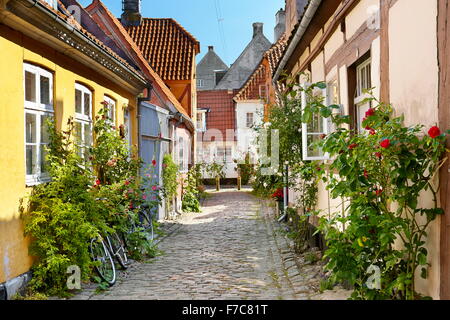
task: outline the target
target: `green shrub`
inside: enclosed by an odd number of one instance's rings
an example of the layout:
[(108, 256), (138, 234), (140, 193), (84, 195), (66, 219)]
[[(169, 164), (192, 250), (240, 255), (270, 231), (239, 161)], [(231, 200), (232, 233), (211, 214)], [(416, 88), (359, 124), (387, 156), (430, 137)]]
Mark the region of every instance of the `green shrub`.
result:
[(182, 210), (186, 212), (201, 212), (200, 208), (200, 204), (198, 198), (198, 194), (199, 192), (196, 185), (196, 182), (193, 170), (190, 170), (187, 175), (187, 179), (186, 179), (184, 187), (184, 191), (182, 201)]

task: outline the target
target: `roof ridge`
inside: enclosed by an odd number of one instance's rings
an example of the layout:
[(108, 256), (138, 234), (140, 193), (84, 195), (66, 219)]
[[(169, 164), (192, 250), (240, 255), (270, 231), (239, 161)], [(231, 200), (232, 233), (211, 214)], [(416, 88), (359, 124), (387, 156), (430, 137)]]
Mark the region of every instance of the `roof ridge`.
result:
[[(173, 18), (158, 18), (144, 17), (141, 19), (146, 20), (168, 20), (172, 22), (186, 34), (192, 41), (193, 42), (199, 46), (200, 42), (176, 20)], [(200, 47), (198, 50), (198, 53), (200, 53)]]

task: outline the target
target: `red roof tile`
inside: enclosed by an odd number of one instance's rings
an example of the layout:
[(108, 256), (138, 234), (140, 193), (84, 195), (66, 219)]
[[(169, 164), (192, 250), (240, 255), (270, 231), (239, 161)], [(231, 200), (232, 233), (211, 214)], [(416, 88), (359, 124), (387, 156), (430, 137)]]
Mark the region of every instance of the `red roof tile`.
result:
[(200, 52), (200, 47), (199, 42), (176, 21), (169, 18), (162, 19), (148, 18), (143, 18), (142, 23), (138, 26), (128, 26), (126, 29), (154, 70), (161, 76), (163, 80), (191, 80), (193, 77), (194, 61), (193, 57)]

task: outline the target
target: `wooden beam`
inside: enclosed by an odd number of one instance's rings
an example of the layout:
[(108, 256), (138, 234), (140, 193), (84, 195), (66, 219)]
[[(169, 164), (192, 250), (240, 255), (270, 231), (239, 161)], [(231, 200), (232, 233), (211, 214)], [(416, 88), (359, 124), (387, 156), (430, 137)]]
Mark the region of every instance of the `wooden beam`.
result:
[[(450, 47), (450, 0), (438, 0), (438, 36), (437, 43), (438, 47), (439, 71), (439, 125), (444, 130), (449, 129), (450, 125), (450, 58), (448, 54)], [(441, 207), (445, 210), (445, 214), (441, 218), (440, 258), (441, 262), (440, 275), (440, 299), (450, 299), (450, 200), (449, 161), (445, 164), (440, 172), (440, 193)], [(450, 148), (450, 144), (447, 140), (447, 147)]]
[(323, 49), (325, 44), (329, 39), (338, 27), (340, 27), (346, 16), (359, 2), (361, 0), (346, 0), (342, 5), (341, 9), (336, 12), (342, 1), (328, 0), (321, 3), (315, 16), (311, 22), (304, 35), (291, 56), (286, 66), (287, 70), (291, 71), (303, 53), (317, 34), (318, 32), (325, 24), (333, 14), (335, 15), (325, 33), (323, 34), (315, 48), (313, 48), (310, 54), (300, 67), (298, 71), (304, 71), (307, 67), (320, 53)]

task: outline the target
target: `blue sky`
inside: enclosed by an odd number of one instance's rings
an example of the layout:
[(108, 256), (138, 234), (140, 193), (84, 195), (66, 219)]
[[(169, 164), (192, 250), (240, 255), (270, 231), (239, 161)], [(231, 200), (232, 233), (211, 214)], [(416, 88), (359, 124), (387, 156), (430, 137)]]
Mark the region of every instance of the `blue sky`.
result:
[[(142, 13), (144, 17), (165, 18), (174, 18), (201, 42), (201, 52), (197, 57), (197, 62), (205, 55), (208, 45), (213, 45), (216, 52), (228, 65), (233, 63), (251, 39), (253, 31), (252, 22), (263, 22), (265, 36), (273, 43), (273, 30), (275, 26), (275, 13), (284, 6), (284, 0), (158, 0), (142, 0)], [(102, 0), (117, 17), (121, 15), (121, 0)], [(92, 0), (78, 0), (84, 6), (90, 4)], [(223, 32), (219, 32), (218, 14), (220, 19)]]

